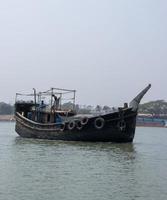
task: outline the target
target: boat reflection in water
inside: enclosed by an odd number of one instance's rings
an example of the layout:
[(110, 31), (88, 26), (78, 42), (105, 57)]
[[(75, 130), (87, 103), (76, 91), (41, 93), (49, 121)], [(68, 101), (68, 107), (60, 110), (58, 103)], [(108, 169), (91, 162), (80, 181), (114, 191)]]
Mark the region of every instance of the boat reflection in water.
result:
[(123, 160), (127, 162), (129, 159), (129, 161), (133, 161), (136, 157), (137, 153), (135, 149), (135, 145), (132, 143), (123, 143), (101, 142), (93, 142), (72, 141), (50, 140), (46, 140), (38, 139), (34, 140), (33, 138), (27, 138), (27, 139), (20, 137), (16, 137), (14, 143), (15, 147), (21, 149), (19, 150), (23, 150), (23, 155), (25, 152), (25, 150), (30, 148), (30, 145), (32, 149), (39, 149), (41, 155), (45, 155), (47, 151), (48, 152), (53, 152), (55, 155), (55, 152), (61, 152), (61, 154), (66, 154), (63, 156), (65, 156), (70, 153), (75, 152), (80, 152), (80, 154), (85, 154), (85, 156), (99, 155), (98, 156), (98, 160), (101, 156), (101, 160), (104, 157), (108, 157), (108, 160), (116, 162), (121, 162), (121, 164)]

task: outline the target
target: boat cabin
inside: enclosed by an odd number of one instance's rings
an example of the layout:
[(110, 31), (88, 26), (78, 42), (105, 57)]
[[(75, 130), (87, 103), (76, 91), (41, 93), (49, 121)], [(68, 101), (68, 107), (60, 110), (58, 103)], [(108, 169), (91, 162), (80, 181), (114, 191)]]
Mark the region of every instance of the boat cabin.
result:
[[(75, 96), (76, 92), (75, 90), (71, 90), (56, 88), (50, 88), (52, 89), (42, 92), (38, 92), (38, 94), (34, 88), (33, 90), (35, 91), (31, 94), (23, 94), (17, 93), (16, 95), (15, 108), (15, 112), (20, 114), (24, 117), (35, 122), (47, 124), (45, 123), (62, 123), (62, 119), (64, 121), (67, 117), (72, 116), (76, 114), (75, 109)], [(27, 100), (24, 99), (29, 99)]]

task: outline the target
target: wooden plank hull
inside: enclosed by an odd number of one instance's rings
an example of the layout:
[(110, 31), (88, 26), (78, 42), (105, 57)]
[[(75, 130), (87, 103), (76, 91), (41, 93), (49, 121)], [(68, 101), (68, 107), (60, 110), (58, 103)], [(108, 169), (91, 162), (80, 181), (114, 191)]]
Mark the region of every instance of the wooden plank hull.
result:
[[(16, 125), (15, 129), (18, 134), (22, 137), (31, 138), (45, 139), (54, 140), (79, 141), (90, 141), (95, 142), (99, 141), (104, 142), (132, 142), (134, 138), (135, 133), (136, 121), (136, 115), (138, 114), (129, 108), (124, 111), (123, 115), (118, 112), (108, 114), (89, 118), (87, 123), (81, 126), (77, 126), (78, 121), (74, 119), (75, 125), (72, 129), (69, 129), (69, 125), (70, 121), (64, 123), (63, 128), (56, 124), (49, 124), (43, 125), (45, 124), (36, 123), (26, 118), (21, 116), (20, 114), (16, 114)], [(98, 119), (103, 119), (103, 122), (100, 127), (97, 123)]]

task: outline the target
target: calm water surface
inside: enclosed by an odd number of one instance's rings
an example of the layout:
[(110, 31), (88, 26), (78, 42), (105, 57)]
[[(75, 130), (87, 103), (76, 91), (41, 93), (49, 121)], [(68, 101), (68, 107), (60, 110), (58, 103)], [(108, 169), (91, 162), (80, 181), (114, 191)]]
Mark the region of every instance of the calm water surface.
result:
[(26, 139), (18, 137), (14, 130), (14, 123), (0, 123), (0, 200), (72, 200), (104, 200), (115, 199), (132, 200), (136, 199), (141, 200), (155, 199), (163, 200), (167, 198), (167, 129), (159, 128), (137, 128), (136, 132), (136, 136), (133, 144), (92, 143), (53, 141)]

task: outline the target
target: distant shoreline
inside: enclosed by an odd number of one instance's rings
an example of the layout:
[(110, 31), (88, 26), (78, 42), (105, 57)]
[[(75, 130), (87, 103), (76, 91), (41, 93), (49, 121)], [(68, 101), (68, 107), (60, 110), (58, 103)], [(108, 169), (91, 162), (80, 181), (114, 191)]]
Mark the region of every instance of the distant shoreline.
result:
[(0, 115), (0, 122), (10, 121), (11, 122), (15, 121), (14, 115)]

